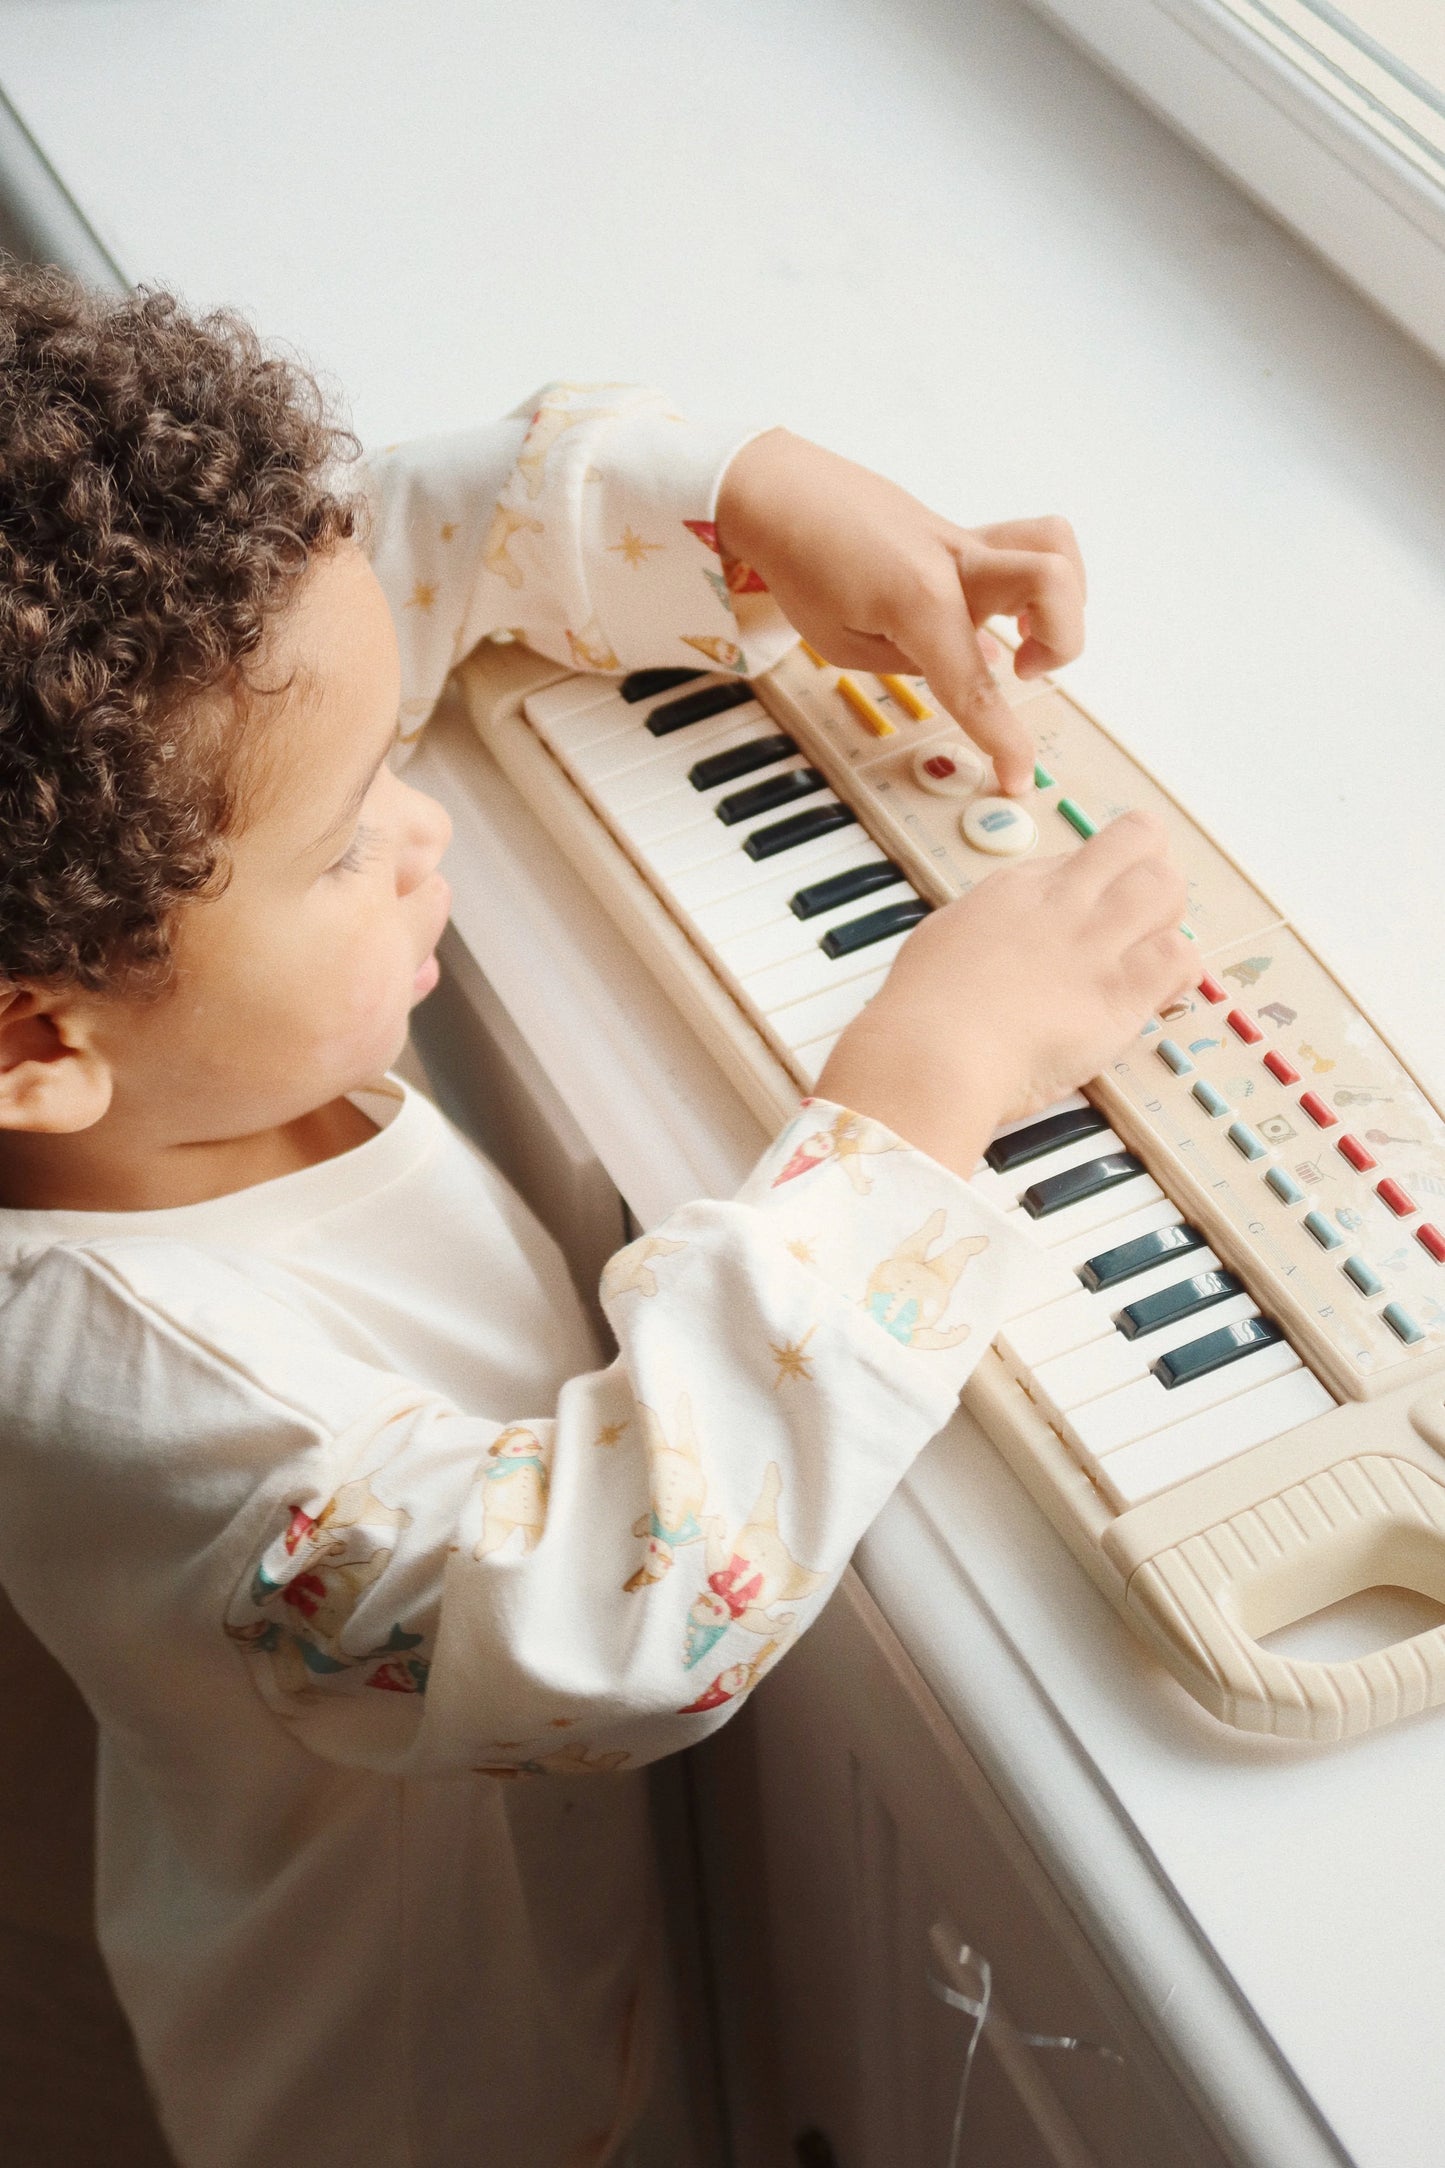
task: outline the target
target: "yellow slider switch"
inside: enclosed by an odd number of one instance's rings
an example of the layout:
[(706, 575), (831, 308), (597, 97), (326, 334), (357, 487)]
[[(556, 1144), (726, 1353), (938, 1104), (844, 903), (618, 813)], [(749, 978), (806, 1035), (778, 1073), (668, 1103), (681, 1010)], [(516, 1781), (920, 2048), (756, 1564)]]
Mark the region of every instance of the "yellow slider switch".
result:
[(916, 689), (907, 679), (897, 675), (879, 673), (879, 682), (909, 716), (917, 720), (931, 719), (934, 712), (920, 696)]
[(895, 733), (895, 727), (875, 702), (848, 675), (839, 675), (835, 687), (872, 735), (882, 738)]

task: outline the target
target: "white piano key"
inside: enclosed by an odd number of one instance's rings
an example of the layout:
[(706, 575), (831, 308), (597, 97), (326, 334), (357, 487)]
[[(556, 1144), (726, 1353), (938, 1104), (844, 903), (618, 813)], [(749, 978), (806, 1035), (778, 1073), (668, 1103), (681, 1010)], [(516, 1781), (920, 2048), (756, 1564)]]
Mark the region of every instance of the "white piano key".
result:
[(907, 930), (835, 959), (816, 946), (810, 953), (781, 962), (749, 976), (744, 982), (744, 989), (750, 1000), (770, 1019), (779, 1011), (815, 993), (888, 970), (907, 937)]
[[(1188, 1318), (1132, 1340), (1117, 1331), (1037, 1366), (1028, 1378), (1029, 1393), (1050, 1418), (1061, 1420), (1086, 1403), (1119, 1391), (1134, 1381), (1148, 1378), (1152, 1364), (1160, 1355), (1198, 1340), (1209, 1333), (1260, 1315), (1254, 1299), (1246, 1293), (1229, 1298)], [(1190, 1389), (1181, 1385), (1176, 1394)]]
[(1214, 1407), (1302, 1367), (1300, 1359), (1288, 1342), (1281, 1340), (1177, 1388), (1167, 1389), (1151, 1375), (1069, 1411), (1060, 1422), (1064, 1435), (1090, 1466), (1115, 1449)]
[[(732, 936), (712, 939), (711, 944), (724, 964), (741, 979), (779, 963), (817, 951), (823, 935), (836, 926), (847, 925), (874, 908), (881, 908), (889, 902), (907, 900), (913, 892), (901, 883), (885, 891), (851, 901), (808, 919), (799, 919), (788, 908), (784, 897), (782, 910), (764, 924)], [(858, 952), (868, 959), (872, 950)], [(795, 892), (791, 882), (787, 894)]]
[(576, 675), (529, 695), (524, 702), (524, 712), (533, 727), (550, 739), (551, 732), (570, 718), (610, 704), (623, 715), (635, 720), (638, 711), (620, 699), (616, 680), (600, 676)]
[(1100, 1129), (1086, 1137), (1076, 1138), (1027, 1163), (999, 1173), (984, 1165), (969, 1178), (974, 1186), (1001, 1209), (1008, 1210), (1015, 1206), (1025, 1190), (1048, 1176), (1090, 1163), (1106, 1154), (1127, 1150), (1122, 1140), (1110, 1129)]
[(1097, 1464), (1096, 1478), (1110, 1503), (1122, 1512), (1179, 1483), (1330, 1411), (1336, 1404), (1326, 1387), (1304, 1366), (1221, 1406), (1149, 1435), (1104, 1456)]
[[(727, 824), (711, 818), (651, 841), (647, 848), (648, 863), (664, 878), (702, 864), (731, 850), (751, 868), (770, 861), (751, 859), (743, 848), (749, 836), (782, 821), (836, 806), (840, 802), (832, 791), (824, 787), (791, 805), (783, 805), (743, 821)], [(633, 816), (618, 816), (618, 827), (625, 830)], [(787, 857), (804, 846), (795, 845), (775, 857)]]
[[(858, 826), (835, 831), (821, 841), (834, 847), (823, 855), (811, 875), (799, 876), (793, 868), (793, 853), (784, 853), (780, 859), (752, 865), (755, 877), (745, 888), (692, 909), (688, 916), (705, 944), (722, 952), (727, 941), (782, 921), (802, 931), (821, 924), (823, 919), (799, 920), (790, 909), (790, 898), (811, 878), (821, 878), (876, 861), (882, 854)], [(901, 884), (883, 893), (892, 897), (907, 893)]]
[(538, 733), (560, 760), (571, 762), (582, 751), (605, 742), (635, 742), (639, 736), (651, 737), (641, 728), (640, 715), (645, 712), (624, 703), (614, 696), (610, 699), (558, 717)]
[[(685, 850), (677, 850), (672, 838), (652, 862), (684, 910), (690, 912), (756, 884), (760, 878), (789, 873), (796, 875), (789, 893), (806, 884), (816, 869), (834, 870), (832, 863), (839, 837), (858, 839), (864, 832), (853, 824), (818, 837), (767, 860), (753, 861), (739, 846), (721, 857), (689, 857)], [(720, 833), (738, 838), (738, 829), (724, 830), (717, 824)], [(672, 862), (664, 866), (657, 862), (663, 855)]]
[(827, 1034), (840, 1032), (860, 1011), (885, 982), (888, 970), (878, 969), (790, 1004), (768, 1016), (769, 1024), (791, 1051)]
[(1114, 1320), (1125, 1304), (1168, 1288), (1202, 1272), (1219, 1269), (1219, 1260), (1211, 1250), (1204, 1248), (1177, 1254), (1105, 1291), (1092, 1291), (1082, 1286), (1073, 1271), (1067, 1271), (1068, 1291), (1057, 1301), (1012, 1320), (999, 1334), (997, 1346), (1015, 1376), (1024, 1376), (1058, 1357), (1119, 1332)]
[[(1051, 1249), (1067, 1244), (1078, 1233), (1092, 1234), (1109, 1226), (1114, 1219), (1161, 1200), (1165, 1193), (1146, 1172), (1106, 1190), (1036, 1220), (1020, 1205), (1014, 1207), (1024, 1225), (1030, 1228), (1039, 1242)], [(1112, 1245), (1113, 1237), (1101, 1238), (1083, 1254)]]
[[(1096, 1255), (1164, 1227), (1182, 1223), (1182, 1216), (1177, 1206), (1161, 1193), (1160, 1199), (1135, 1209), (1126, 1201), (1120, 1203), (1120, 1216), (1116, 1219), (1073, 1232), (1051, 1246), (1051, 1253), (1071, 1271)], [(1121, 1185), (1120, 1189), (1110, 1193), (1117, 1202), (1132, 1185)]]
[[(641, 727), (630, 733), (618, 733), (561, 755), (570, 769), (607, 805), (643, 802), (650, 780), (658, 785), (651, 795), (685, 784), (689, 771), (702, 758), (754, 739), (780, 735), (759, 708), (735, 709), (677, 734), (655, 739)], [(770, 727), (760, 728), (760, 717)]]
[[(1119, 1219), (1098, 1227), (1080, 1231), (1050, 1247), (1037, 1243), (1041, 1267), (1020, 1295), (1010, 1319), (1019, 1320), (1069, 1296), (1085, 1292), (1077, 1277), (1077, 1266), (1102, 1250), (1165, 1226), (1181, 1223), (1178, 1208), (1162, 1195), (1159, 1200), (1134, 1211), (1125, 1210)], [(1026, 1230), (1032, 1223), (1022, 1214), (1019, 1224)]]
[[(779, 818), (825, 799), (824, 786), (744, 822), (726, 823), (718, 819), (718, 803), (739, 785), (719, 786), (708, 792), (698, 792), (685, 784), (636, 805), (618, 807), (608, 804), (609, 813), (652, 858), (651, 845), (708, 820), (726, 835), (745, 835), (771, 818)], [(760, 783), (809, 765), (801, 756), (793, 754), (746, 780)]]
[(814, 1087), (826, 1061), (841, 1034), (834, 1032), (795, 1050), (792, 1055), (803, 1076), (809, 1091)]

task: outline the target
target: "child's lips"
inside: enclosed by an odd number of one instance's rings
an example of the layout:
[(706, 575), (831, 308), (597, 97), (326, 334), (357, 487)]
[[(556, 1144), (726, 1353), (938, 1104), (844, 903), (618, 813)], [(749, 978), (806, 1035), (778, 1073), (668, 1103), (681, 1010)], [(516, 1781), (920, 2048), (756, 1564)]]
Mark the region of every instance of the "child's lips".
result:
[(440, 968), (435, 955), (435, 947), (450, 918), (452, 895), (450, 884), (438, 873), (434, 878), (439, 892), (438, 915), (428, 952), (416, 972), (413, 983), (414, 991), (419, 998), (433, 991), (439, 979)]

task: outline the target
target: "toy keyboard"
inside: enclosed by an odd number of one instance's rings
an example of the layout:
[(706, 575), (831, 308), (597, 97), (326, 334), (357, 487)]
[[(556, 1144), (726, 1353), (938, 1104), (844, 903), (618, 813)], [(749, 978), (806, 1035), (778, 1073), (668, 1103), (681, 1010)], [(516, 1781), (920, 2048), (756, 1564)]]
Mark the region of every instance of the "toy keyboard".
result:
[(1061, 853), (1133, 805), (1162, 815), (1189, 878), (1188, 923), (1199, 953), (1198, 983), (1083, 1093), (998, 1134), (974, 1181), (1033, 1230), (1042, 1261), (1027, 1310), (1009, 1320), (971, 1379), (964, 1401), (1095, 1579), (1201, 1704), (1233, 1726), (1320, 1741), (1338, 1740), (1445, 1701), (1445, 1625), (1345, 1662), (1301, 1661), (1265, 1645), (1276, 1630), (1364, 1589), (1400, 1586), (1445, 1603), (1445, 1123), (1394, 1049), (1264, 894), (1110, 734), (1050, 680), (999, 682), (1027, 711), (1040, 765), (1028, 804), (997, 797), (985, 761), (920, 680), (839, 672), (800, 648), (759, 681), (660, 669), (617, 680), (567, 674), (516, 646), (485, 646), (463, 670), (463, 686), (477, 731), (766, 1125), (781, 1125), (920, 917), (1026, 853)]

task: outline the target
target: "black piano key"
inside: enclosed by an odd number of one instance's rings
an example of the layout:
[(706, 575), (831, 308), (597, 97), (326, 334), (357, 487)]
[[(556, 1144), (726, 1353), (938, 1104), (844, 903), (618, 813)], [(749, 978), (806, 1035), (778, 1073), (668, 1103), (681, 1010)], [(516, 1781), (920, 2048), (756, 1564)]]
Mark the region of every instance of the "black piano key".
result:
[(1020, 1201), (1031, 1217), (1037, 1219), (1094, 1196), (1133, 1178), (1145, 1171), (1141, 1162), (1131, 1152), (1121, 1151), (1064, 1171), (1033, 1184), (1023, 1192)]
[(817, 769), (804, 766), (730, 794), (719, 802), (715, 809), (716, 817), (726, 825), (732, 825), (757, 816), (798, 799), (814, 795), (826, 787), (826, 780)]
[(996, 1172), (1007, 1172), (1080, 1138), (1107, 1129), (1107, 1119), (1091, 1105), (1046, 1117), (994, 1140), (985, 1151), (985, 1163)]
[(801, 889), (789, 900), (789, 907), (797, 918), (806, 919), (902, 882), (906, 876), (892, 861), (880, 860), (852, 868)]
[(663, 667), (634, 671), (622, 679), (618, 688), (621, 698), (629, 704), (636, 704), (663, 692), (696, 680), (704, 672), (685, 667), (677, 668)]
[(1168, 1390), (1203, 1377), (1251, 1353), (1280, 1341), (1284, 1337), (1277, 1326), (1261, 1317), (1237, 1322), (1160, 1356), (1151, 1367), (1152, 1373)]
[(744, 704), (754, 699), (752, 687), (745, 681), (703, 687), (699, 691), (660, 703), (650, 711), (646, 725), (651, 734), (659, 737)]
[(761, 737), (699, 761), (688, 771), (688, 780), (695, 790), (704, 791), (719, 787), (788, 757), (798, 751), (795, 742), (788, 736), (780, 734)]
[(1076, 1268), (1078, 1276), (1089, 1291), (1102, 1292), (1174, 1256), (1181, 1256), (1205, 1246), (1205, 1238), (1201, 1232), (1185, 1223), (1162, 1228), (1097, 1254)]
[(1193, 1276), (1125, 1306), (1115, 1318), (1117, 1329), (1130, 1340), (1181, 1321), (1218, 1303), (1244, 1292), (1243, 1285), (1232, 1272), (1220, 1269)]
[(828, 956), (836, 959), (888, 938), (917, 924), (933, 907), (923, 899), (915, 896), (892, 904), (859, 918), (831, 928), (820, 940), (819, 945)]
[(765, 828), (755, 830), (744, 840), (743, 849), (750, 858), (761, 861), (856, 822), (857, 815), (846, 805), (836, 803), (790, 816)]

